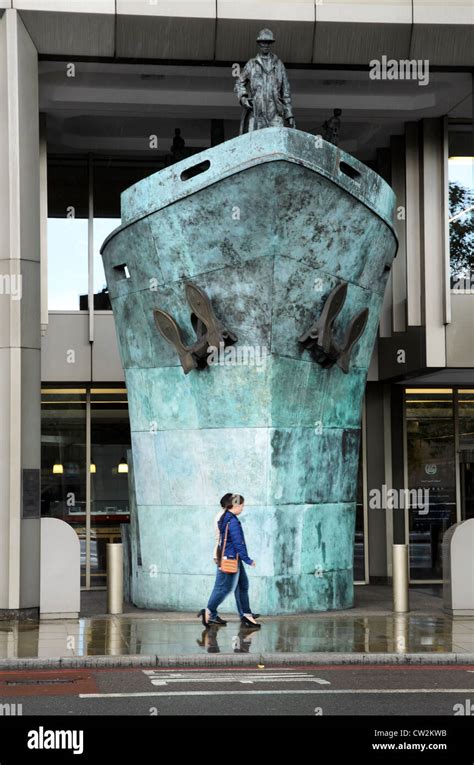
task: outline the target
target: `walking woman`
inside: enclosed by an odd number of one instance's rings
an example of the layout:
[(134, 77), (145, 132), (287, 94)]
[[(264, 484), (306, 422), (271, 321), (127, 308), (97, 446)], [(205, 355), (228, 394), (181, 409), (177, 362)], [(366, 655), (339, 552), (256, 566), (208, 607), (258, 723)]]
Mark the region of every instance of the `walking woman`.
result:
[(228, 493), (222, 497), (220, 503), (222, 509), (216, 519), (216, 532), (217, 544), (215, 550), (214, 559), (218, 567), (215, 583), (206, 608), (201, 610), (198, 614), (204, 626), (219, 624), (224, 626), (228, 623), (218, 615), (217, 610), (219, 606), (230, 593), (234, 592), (237, 608), (241, 618), (242, 626), (258, 629), (262, 626), (256, 620), (260, 614), (252, 614), (249, 603), (249, 581), (245, 570), (244, 563), (255, 568), (255, 562), (249, 557), (241, 524), (237, 516), (244, 510), (244, 496)]

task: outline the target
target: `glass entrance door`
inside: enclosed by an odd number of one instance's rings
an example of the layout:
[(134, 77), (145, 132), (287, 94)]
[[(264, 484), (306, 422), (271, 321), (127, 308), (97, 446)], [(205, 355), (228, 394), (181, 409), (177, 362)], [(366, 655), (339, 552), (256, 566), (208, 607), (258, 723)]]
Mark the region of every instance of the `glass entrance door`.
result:
[(106, 587), (106, 546), (108, 542), (121, 542), (121, 525), (129, 522), (127, 452), (130, 447), (130, 434), (126, 388), (46, 388), (42, 388), (42, 469), (41, 510), (42, 516), (52, 516), (65, 521), (73, 527), (79, 537), (81, 554), (81, 587), (86, 590)]
[(128, 476), (127, 452), (130, 448), (130, 432), (127, 401), (125, 390), (93, 388), (90, 393), (91, 433), (91, 461), (93, 468), (91, 472), (91, 503), (90, 536), (91, 561), (90, 570), (90, 587), (106, 586), (106, 546), (108, 542), (121, 542), (121, 525), (129, 522)]
[(407, 440), (407, 489), (419, 491), (418, 496), (427, 501), (408, 508), (408, 523), (410, 566), (410, 578), (412, 582), (437, 581), (442, 580), (442, 539), (445, 532), (457, 519), (456, 500), (455, 435), (453, 409), (453, 389), (406, 389), (405, 401)]
[(458, 414), (459, 448), (458, 452), (459, 460), (460, 506), (460, 520), (466, 520), (474, 517), (474, 389), (460, 389), (458, 392)]
[(461, 450), (460, 455), (460, 483), (461, 505), (461, 520), (466, 520), (474, 517), (474, 450)]

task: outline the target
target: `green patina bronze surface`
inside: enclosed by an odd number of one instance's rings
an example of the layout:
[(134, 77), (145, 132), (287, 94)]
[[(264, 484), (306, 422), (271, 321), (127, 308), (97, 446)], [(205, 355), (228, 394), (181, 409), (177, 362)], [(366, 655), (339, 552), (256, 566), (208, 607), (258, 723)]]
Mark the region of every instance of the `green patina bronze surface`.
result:
[[(258, 566), (249, 570), (253, 610), (266, 614), (337, 609), (352, 606), (355, 510), (361, 406), (390, 264), (397, 249), (391, 221), (396, 200), (390, 188), (378, 175), (336, 147), (298, 130), (268, 128), (243, 135), (144, 179), (122, 193), (122, 225), (103, 244), (103, 257), (129, 398), (134, 474), (131, 535), (131, 598), (139, 607), (193, 609), (206, 603), (215, 577), (212, 525), (220, 497), (228, 491), (244, 494), (247, 507), (242, 519), (250, 554)], [(175, 317), (190, 344), (194, 339), (184, 285), (190, 281), (207, 292), (218, 318), (238, 339), (232, 359), (184, 374), (174, 347), (165, 341), (155, 325), (153, 313), (158, 307)], [(347, 298), (334, 323), (334, 342), (340, 347), (349, 321), (364, 308), (369, 310), (367, 326), (353, 349), (348, 375), (336, 365), (324, 370), (297, 341), (319, 315), (329, 293), (341, 282), (348, 282)], [(189, 178), (185, 170), (208, 160), (205, 171)]]

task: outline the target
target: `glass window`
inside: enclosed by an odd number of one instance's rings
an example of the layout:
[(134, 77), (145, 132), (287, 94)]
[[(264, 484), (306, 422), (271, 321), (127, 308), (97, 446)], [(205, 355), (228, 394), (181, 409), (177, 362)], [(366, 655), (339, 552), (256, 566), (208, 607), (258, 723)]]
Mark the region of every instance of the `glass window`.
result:
[(449, 191), (449, 236), (451, 279), (451, 289), (463, 292), (474, 289), (474, 159), (472, 155), (472, 127), (467, 131), (461, 129), (449, 133), (449, 152), (448, 169)]
[(48, 310), (88, 310), (89, 275), (88, 263), (89, 169), (91, 167), (94, 218), (93, 223), (93, 272), (90, 276), (95, 310), (110, 310), (111, 308), (100, 251), (100, 247), (107, 236), (120, 225), (120, 193), (138, 180), (164, 167), (163, 159), (154, 161), (137, 159), (121, 160), (93, 157), (90, 162), (88, 156), (49, 156), (48, 162)]
[(357, 491), (356, 510), (355, 538), (354, 549), (354, 581), (359, 582), (365, 582), (365, 550), (364, 515), (363, 484), (363, 465), (362, 442), (362, 432), (360, 439)]
[[(98, 388), (91, 390), (91, 463), (89, 467), (91, 482), (91, 510), (90, 557), (91, 587), (104, 586), (106, 582), (106, 543), (121, 541), (121, 524), (129, 522), (127, 452), (130, 447), (130, 434), (126, 388)], [(81, 548), (81, 586), (86, 586), (86, 437), (87, 389), (43, 388), (42, 393), (42, 470), (41, 515), (56, 517), (72, 525), (79, 537)]]
[(128, 480), (127, 452), (131, 443), (126, 388), (99, 389), (91, 389), (91, 453), (92, 457), (91, 474), (91, 586), (106, 585), (106, 546), (108, 542), (121, 542), (121, 524), (129, 522)]
[(81, 295), (88, 295), (88, 221), (83, 219), (65, 218), (49, 218), (47, 231), (48, 247), (48, 310), (81, 310)]
[(460, 389), (458, 393), (459, 409), (459, 434), (460, 448), (465, 449), (474, 450), (474, 389)]
[(88, 293), (88, 169), (86, 160), (76, 160), (72, 159), (67, 162), (50, 158), (48, 162), (48, 219), (47, 236), (48, 258), (48, 310), (78, 310), (86, 308), (80, 298)]
[(459, 410), (459, 455), (460, 477), (461, 509), (461, 519), (463, 520), (474, 517), (474, 389), (462, 389), (458, 391)]
[(121, 218), (94, 218), (93, 225), (93, 240), (94, 244), (93, 261), (94, 274), (93, 275), (94, 304), (96, 310), (111, 310), (111, 306), (106, 281), (100, 249), (107, 236), (116, 228), (121, 225)]
[(454, 440), (453, 396), (452, 389), (406, 389), (405, 396), (407, 435), (408, 490), (417, 490), (419, 499), (416, 507), (410, 506), (409, 513), (410, 571), (411, 579), (422, 580), (438, 579), (442, 577), (441, 543), (444, 532), (456, 521), (456, 502)]
[(85, 535), (80, 532), (85, 527), (86, 509), (86, 389), (42, 389), (41, 477), (41, 516), (46, 517), (54, 517), (70, 523), (78, 533), (81, 540), (81, 584), (85, 585), (85, 570), (86, 556)]

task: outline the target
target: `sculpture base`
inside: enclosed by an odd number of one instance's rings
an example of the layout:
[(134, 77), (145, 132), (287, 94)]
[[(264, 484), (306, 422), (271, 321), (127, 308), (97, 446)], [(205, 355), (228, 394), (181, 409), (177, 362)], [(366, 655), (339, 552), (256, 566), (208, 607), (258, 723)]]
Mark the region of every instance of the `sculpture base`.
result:
[[(250, 601), (253, 611), (268, 615), (273, 615), (346, 609), (353, 607), (353, 560), (355, 517), (355, 502), (325, 504), (248, 507), (240, 518), (247, 539), (252, 540), (252, 554), (257, 562), (256, 568), (246, 566), (250, 584)], [(130, 538), (131, 572), (129, 583), (130, 600), (138, 607), (161, 610), (196, 611), (207, 603), (214, 584), (217, 569), (213, 559), (213, 540), (212, 529), (216, 508), (164, 506), (136, 506), (133, 484), (133, 469), (130, 469), (131, 519)], [(229, 596), (218, 610), (223, 613), (236, 612), (234, 596)]]

